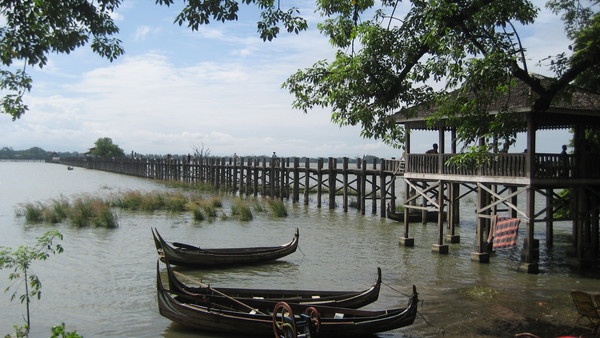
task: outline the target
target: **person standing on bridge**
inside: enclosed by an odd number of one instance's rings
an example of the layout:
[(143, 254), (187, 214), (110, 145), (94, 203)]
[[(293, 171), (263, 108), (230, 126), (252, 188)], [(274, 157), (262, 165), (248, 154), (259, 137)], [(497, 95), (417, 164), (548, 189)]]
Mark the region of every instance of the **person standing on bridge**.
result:
[(433, 148), (427, 151), (426, 150), (426, 154), (437, 154), (438, 152), (438, 144), (436, 143), (434, 143), (432, 147), (433, 147)]

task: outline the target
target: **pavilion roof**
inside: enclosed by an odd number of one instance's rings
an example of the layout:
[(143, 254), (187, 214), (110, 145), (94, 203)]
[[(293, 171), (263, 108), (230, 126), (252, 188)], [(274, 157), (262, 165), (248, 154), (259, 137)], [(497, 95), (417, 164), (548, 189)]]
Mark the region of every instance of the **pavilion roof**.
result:
[[(516, 114), (520, 114), (524, 122), (525, 129), (526, 114), (535, 114), (536, 123), (539, 129), (566, 129), (571, 128), (578, 123), (584, 123), (586, 126), (600, 128), (600, 94), (588, 91), (578, 87), (572, 86), (568, 88), (571, 94), (567, 99), (564, 95), (558, 95), (550, 105), (548, 109), (542, 112), (535, 112), (533, 106), (537, 94), (532, 91), (530, 87), (521, 81), (518, 81), (516, 86), (490, 106), (489, 113), (496, 114), (505, 108)], [(403, 124), (412, 129), (430, 129), (425, 122), (426, 118), (432, 116), (438, 107), (425, 103), (410, 109), (417, 112), (406, 118), (404, 109), (395, 114), (396, 123)]]

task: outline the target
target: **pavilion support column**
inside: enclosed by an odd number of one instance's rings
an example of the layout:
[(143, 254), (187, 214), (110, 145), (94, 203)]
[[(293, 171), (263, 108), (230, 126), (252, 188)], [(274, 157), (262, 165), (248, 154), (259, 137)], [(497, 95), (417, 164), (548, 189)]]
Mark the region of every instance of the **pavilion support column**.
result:
[(485, 196), (489, 194), (478, 184), (477, 193), (477, 208), (476, 231), (476, 251), (471, 253), (471, 260), (481, 263), (489, 263), (489, 257), (490, 255), (487, 249), (487, 232), (485, 232), (485, 220), (486, 220), (480, 212), (486, 204), (485, 202), (488, 198)]
[(524, 243), (524, 247), (522, 251), (522, 263), (520, 264), (519, 271), (530, 273), (539, 273), (539, 266), (537, 261), (539, 257), (539, 241), (534, 239), (534, 228), (535, 194), (535, 190), (533, 186), (528, 186), (526, 194), (526, 205), (527, 223), (526, 238)]
[(598, 214), (598, 197), (599, 196), (595, 195), (592, 200), (593, 205), (592, 212), (592, 232), (591, 237), (592, 241), (591, 246), (592, 244), (592, 252), (597, 256), (600, 251), (600, 237), (599, 239), (600, 231), (599, 226), (600, 218)]
[[(410, 208), (409, 210), (405, 205), (404, 210), (404, 232), (403, 236), (399, 240), (399, 244), (408, 247), (413, 247), (414, 245), (414, 238), (410, 238), (409, 235), (409, 220), (408, 216), (409, 212)], [(404, 202), (408, 201), (410, 197), (410, 187), (407, 182), (408, 181), (404, 180)]]
[[(518, 198), (516, 193), (517, 189), (517, 187), (513, 187), (510, 187), (510, 192), (513, 196), (511, 198), (511, 203), (516, 206), (517, 204), (518, 206)], [(518, 216), (517, 210), (512, 208), (511, 208), (509, 212), (511, 218), (517, 218)]]
[(448, 208), (448, 212), (446, 216), (448, 229), (449, 229), (449, 234), (446, 235), (446, 242), (453, 244), (460, 243), (460, 235), (455, 234), (455, 228), (458, 224), (459, 194), (460, 185), (456, 183), (448, 183), (448, 193), (449, 199)]
[(427, 200), (424, 195), (421, 199), (421, 207), (423, 208), (421, 211), (421, 220), (422, 224), (426, 224), (427, 222), (428, 210), (426, 210), (427, 204)]
[(576, 238), (576, 256), (580, 268), (585, 268), (591, 266), (591, 260), (589, 256), (589, 243), (585, 240), (590, 238), (590, 216), (588, 200), (589, 197), (584, 186), (579, 186), (577, 189), (578, 193), (577, 204), (577, 223)]
[[(403, 210), (404, 212), (404, 232), (403, 236), (399, 240), (399, 244), (408, 247), (414, 247), (414, 238), (409, 238), (409, 229), (408, 214), (410, 210), (406, 206), (406, 201), (408, 201), (410, 197), (410, 187), (406, 179), (404, 179), (404, 199), (402, 203), (404, 206)], [(407, 126), (405, 132), (406, 137), (405, 144), (405, 154), (404, 158), (405, 164), (405, 170), (409, 169), (411, 143), (410, 130)]]
[[(344, 157), (343, 160), (343, 171), (342, 169), (343, 177), (343, 208), (344, 212), (348, 212), (348, 196), (349, 198), (348, 189), (348, 181), (349, 183), (348, 176), (348, 165), (349, 161), (348, 157)], [(306, 173), (307, 177), (308, 175), (308, 170)]]
[[(380, 181), (379, 185), (380, 187), (380, 215), (382, 218), (386, 218), (386, 203), (387, 195), (388, 191), (386, 182), (387, 176), (385, 172), (386, 164), (385, 159), (382, 159), (381, 162), (379, 175)], [(390, 189), (394, 185), (394, 181), (393, 176), (391, 180)], [(375, 177), (374, 180), (375, 182)]]
[(334, 209), (336, 205), (335, 201), (337, 189), (336, 185), (337, 181), (336, 175), (337, 173), (337, 159), (329, 156), (328, 161), (328, 177), (329, 199), (329, 209)]
[(553, 208), (552, 201), (553, 193), (553, 189), (547, 189), (546, 192), (546, 247), (549, 248), (553, 246)]
[[(450, 233), (446, 237), (446, 241), (452, 243), (450, 244), (460, 243), (460, 235), (455, 234), (455, 228), (459, 225), (460, 215), (460, 202), (459, 198), (460, 194), (460, 183), (449, 183), (449, 193), (450, 199), (447, 218), (448, 226)], [(452, 127), (450, 131), (451, 139), (451, 148), (450, 153), (456, 155), (457, 151), (456, 128)]]
[[(448, 254), (449, 250), (449, 246), (444, 244), (444, 225), (443, 223), (444, 219), (443, 215), (444, 205), (445, 204), (444, 200), (444, 190), (445, 182), (440, 180), (438, 188), (438, 197), (437, 195), (438, 203), (438, 234), (437, 243), (432, 245), (432, 251), (441, 254)], [(404, 214), (407, 215), (407, 213)]]

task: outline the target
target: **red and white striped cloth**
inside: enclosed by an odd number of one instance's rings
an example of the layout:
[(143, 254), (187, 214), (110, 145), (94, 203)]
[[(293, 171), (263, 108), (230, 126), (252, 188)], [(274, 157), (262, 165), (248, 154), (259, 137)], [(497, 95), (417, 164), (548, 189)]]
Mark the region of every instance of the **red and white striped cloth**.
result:
[(517, 218), (512, 218), (501, 216), (494, 216), (492, 224), (492, 228), (490, 231), (490, 237), (493, 242), (493, 249), (497, 249), (510, 248), (516, 246), (517, 242), (518, 230), (521, 220)]

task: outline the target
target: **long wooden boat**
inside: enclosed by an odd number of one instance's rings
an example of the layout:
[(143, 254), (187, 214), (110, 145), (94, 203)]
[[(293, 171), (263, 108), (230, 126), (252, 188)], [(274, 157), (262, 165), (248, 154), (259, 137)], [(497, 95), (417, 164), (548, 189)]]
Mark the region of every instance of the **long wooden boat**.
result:
[[(273, 313), (274, 309), (269, 312), (259, 309), (255, 309), (232, 298), (225, 303), (222, 298), (218, 299), (207, 296), (206, 301), (192, 303), (179, 296), (173, 294), (166, 290), (161, 279), (160, 272), (157, 268), (157, 294), (159, 311), (161, 315), (183, 326), (200, 330), (247, 336), (273, 336), (277, 318)], [(312, 337), (350, 337), (365, 336), (387, 331), (411, 325), (414, 321), (417, 313), (418, 295), (413, 285), (413, 293), (409, 298), (407, 307), (376, 311), (351, 309), (338, 307), (317, 306), (310, 308), (318, 312), (318, 333)], [(292, 316), (295, 321), (300, 321), (302, 317)]]
[[(378, 298), (382, 281), (381, 273), (381, 269), (377, 267), (377, 281), (370, 287), (361, 291), (334, 291), (312, 290), (268, 289), (233, 288), (221, 287), (216, 288), (205, 284), (196, 287), (188, 286), (178, 278), (176, 273), (168, 262), (164, 262), (166, 263), (169, 288), (171, 292), (177, 294), (189, 302), (193, 302), (205, 299), (206, 295), (214, 297), (231, 297), (254, 307), (268, 306), (272, 308), (276, 303), (282, 301), (297, 304), (303, 307), (313, 306), (317, 305), (324, 306), (332, 306), (352, 308), (359, 308), (375, 302)], [(197, 284), (201, 284), (198, 281), (192, 281)]]
[(274, 260), (288, 255), (296, 251), (299, 239), (299, 231), (297, 228), (294, 238), (289, 242), (280, 246), (264, 247), (224, 248), (215, 248), (207, 249), (187, 244), (175, 242), (171, 245), (163, 239), (156, 229), (152, 229), (155, 245), (160, 256), (164, 256), (167, 261), (173, 265), (177, 265), (193, 267), (215, 267), (229, 265), (236, 265), (251, 264)]
[[(392, 210), (388, 207), (386, 214), (388, 219), (394, 220), (400, 222), (404, 222), (404, 211), (397, 212)], [(411, 211), (408, 215), (408, 222), (411, 223), (422, 222), (423, 216), (421, 211)], [(427, 211), (425, 215), (425, 222), (437, 222), (438, 218), (438, 213), (434, 211)], [(442, 216), (445, 220), (446, 216), (446, 212), (443, 212)]]

